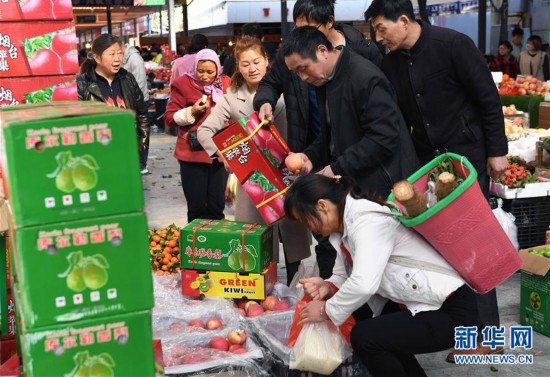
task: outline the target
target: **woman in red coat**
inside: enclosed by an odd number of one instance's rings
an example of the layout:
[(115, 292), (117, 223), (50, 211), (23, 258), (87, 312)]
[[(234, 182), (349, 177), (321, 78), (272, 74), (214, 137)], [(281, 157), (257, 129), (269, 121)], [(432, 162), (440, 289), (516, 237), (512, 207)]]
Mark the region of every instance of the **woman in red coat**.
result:
[(229, 77), (221, 74), (221, 65), (215, 51), (208, 49), (203, 49), (196, 54), (194, 68), (190, 71), (173, 81), (171, 85), (171, 94), (165, 114), (165, 123), (171, 127), (178, 127), (177, 141), (174, 156), (179, 160), (182, 185), (188, 208), (187, 216), (189, 222), (197, 218), (212, 219), (224, 219), (225, 197), (225, 191), (227, 176), (223, 163), (208, 156), (196, 139), (196, 132), (198, 128), (209, 115), (212, 107), (219, 101), (231, 84)]

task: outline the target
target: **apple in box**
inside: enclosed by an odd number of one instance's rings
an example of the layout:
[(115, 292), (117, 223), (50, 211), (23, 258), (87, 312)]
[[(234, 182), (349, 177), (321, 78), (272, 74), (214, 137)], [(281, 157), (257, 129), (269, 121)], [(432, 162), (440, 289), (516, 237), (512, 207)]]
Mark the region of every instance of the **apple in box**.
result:
[(0, 84), (0, 106), (25, 104), (47, 102), (73, 100), (78, 100), (77, 86), (74, 75), (62, 75), (60, 76), (46, 76), (3, 79)]
[(56, 22), (0, 22), (0, 35), (2, 35), (2, 42), (0, 46), (0, 54), (4, 55), (3, 66), (0, 72), (0, 77), (11, 77), (74, 74), (79, 70), (75, 29), (73, 21), (58, 21)]
[(57, 0), (53, 1), (49, 0), (1, 0), (1, 6), (2, 10), (0, 18), (3, 22), (7, 21), (36, 20), (68, 20), (72, 19), (72, 4), (71, 0)]

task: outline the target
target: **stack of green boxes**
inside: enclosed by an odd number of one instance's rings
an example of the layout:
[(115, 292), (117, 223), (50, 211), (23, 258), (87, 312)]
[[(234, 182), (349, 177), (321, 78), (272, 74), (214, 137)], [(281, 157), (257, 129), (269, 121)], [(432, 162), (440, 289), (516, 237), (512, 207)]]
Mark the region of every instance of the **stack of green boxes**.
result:
[(22, 108), (5, 108), (0, 114), (0, 157), (3, 181), (0, 195), (8, 200), (12, 257), (13, 291), (17, 307), (17, 326), (24, 371), (27, 376), (113, 376), (154, 376), (154, 366), (150, 309), (153, 305), (152, 280), (147, 242), (147, 224), (143, 209), (143, 193), (139, 168), (134, 114), (95, 103), (75, 102)]

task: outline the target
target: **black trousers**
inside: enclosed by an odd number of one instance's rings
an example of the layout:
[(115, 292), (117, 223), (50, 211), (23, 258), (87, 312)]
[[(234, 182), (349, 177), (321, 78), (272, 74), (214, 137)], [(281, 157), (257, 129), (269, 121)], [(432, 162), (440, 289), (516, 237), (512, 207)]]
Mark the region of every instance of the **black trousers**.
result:
[(214, 159), (212, 164), (179, 161), (182, 185), (188, 208), (187, 217), (189, 223), (197, 218), (218, 220), (224, 218), (225, 198), (225, 190), (227, 183), (228, 174), (224, 168), (223, 164)]
[(337, 253), (336, 251), (330, 242), (328, 237), (324, 237), (313, 234), (318, 243), (315, 247), (316, 259), (319, 270), (319, 274), (321, 278), (326, 279), (331, 278), (333, 269)]
[(390, 306), (393, 310), (386, 310), (379, 316), (358, 321), (351, 333), (351, 344), (355, 352), (372, 375), (376, 377), (381, 376), (427, 376), (416, 359), (415, 354), (438, 352), (454, 346), (454, 329), (458, 326), (473, 326), (477, 324), (477, 308), (475, 294), (470, 288), (465, 285), (456, 291), (447, 299), (439, 310), (422, 312), (414, 316), (407, 310), (395, 311), (395, 303), (389, 302), (386, 307)]

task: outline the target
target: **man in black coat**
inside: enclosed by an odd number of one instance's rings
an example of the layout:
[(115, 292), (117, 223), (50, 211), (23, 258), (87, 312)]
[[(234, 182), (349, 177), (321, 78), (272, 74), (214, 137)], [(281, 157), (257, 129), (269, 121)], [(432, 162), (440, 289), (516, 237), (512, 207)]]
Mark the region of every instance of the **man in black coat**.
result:
[(395, 95), (391, 85), (379, 68), (345, 47), (334, 48), (325, 36), (314, 27), (306, 26), (294, 30), (285, 40), (281, 52), (289, 69), (305, 81), (317, 88), (317, 96), (320, 112), (321, 132), (314, 142), (300, 154), (305, 163), (300, 173), (305, 174), (320, 168), (318, 173), (330, 177), (341, 175), (351, 176), (356, 180), (363, 191), (384, 197), (388, 195), (394, 183), (411, 175), (418, 167), (413, 144), (397, 105)]
[[(298, 76), (289, 71), (282, 56), (278, 54), (271, 68), (261, 81), (254, 98), (254, 109), (259, 112), (260, 119), (266, 118), (272, 120), (272, 112), (281, 94), (284, 95), (285, 105), (287, 116), (287, 142), (291, 150), (295, 152), (301, 152), (316, 139), (320, 132), (320, 118), (315, 87), (300, 80)], [(382, 55), (373, 41), (366, 40), (360, 32), (351, 26), (335, 23), (334, 12), (334, 6), (335, 0), (297, 0), (293, 10), (293, 17), (296, 27), (308, 25), (315, 27), (325, 35), (333, 46), (345, 45), (380, 67), (382, 60)], [(316, 237), (318, 244), (315, 249), (321, 278), (327, 278), (331, 276), (335, 258), (336, 252), (327, 238)]]
[[(478, 181), (485, 196), (489, 199), (489, 177), (498, 178), (508, 166), (506, 155), (508, 150), (500, 99), (489, 70), (480, 52), (469, 37), (453, 30), (437, 27), (415, 19), (411, 0), (374, 0), (365, 13), (366, 22), (371, 22), (376, 34), (376, 40), (390, 50), (384, 59), (382, 68), (397, 92), (399, 106), (408, 126), (412, 128), (412, 136), (421, 165), (447, 151), (463, 155), (474, 165), (478, 174)], [(480, 331), (486, 325), (499, 326), (499, 318), (495, 290), (483, 295), (477, 295)], [(490, 349), (479, 346), (476, 353), (491, 353)], [(454, 363), (454, 353), (447, 360)]]

